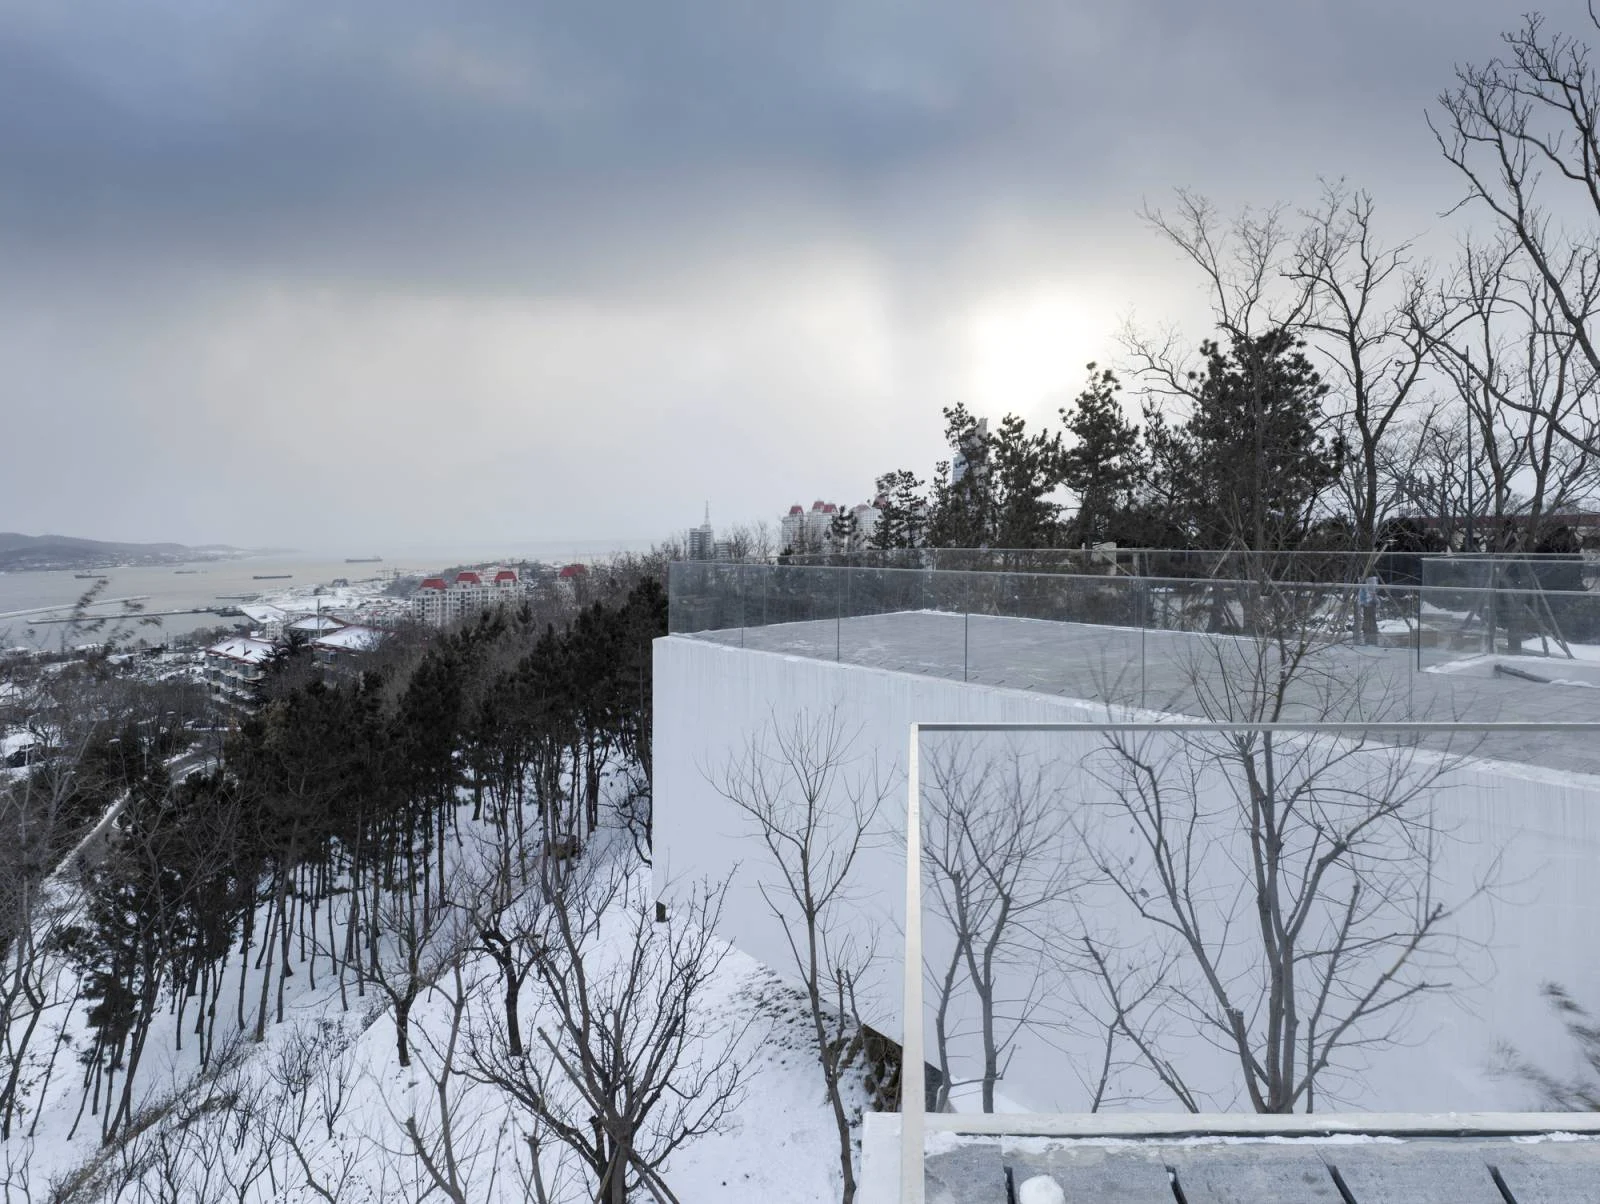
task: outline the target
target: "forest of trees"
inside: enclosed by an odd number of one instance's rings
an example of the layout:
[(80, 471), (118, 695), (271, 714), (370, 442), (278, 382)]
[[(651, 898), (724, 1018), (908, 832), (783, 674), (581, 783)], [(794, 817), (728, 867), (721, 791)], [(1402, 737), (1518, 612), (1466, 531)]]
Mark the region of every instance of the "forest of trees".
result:
[[(259, 710), (231, 724), (210, 713), (193, 685), (131, 683), (85, 656), (29, 685), (30, 760), (0, 783), (0, 1142), (25, 1137), (46, 1094), (70, 1082), (78, 1104), (72, 1132), (94, 1133), (106, 1149), (137, 1136), (152, 1122), (140, 1112), (151, 1092), (152, 1033), (190, 1044), (204, 1072), (235, 1067), (240, 1042), (263, 1042), (288, 1014), (300, 977), (335, 991), (346, 1011), (380, 1010), (393, 1020), (395, 1063), (409, 1069), (419, 1050), (412, 1013), (428, 991), (455, 1000), (448, 1056), (428, 1064), (439, 1103), (433, 1119), (406, 1116), (401, 1143), (426, 1169), (425, 1191), (464, 1201), (466, 1179), (452, 1149), (452, 1073), (491, 1085), (522, 1110), (535, 1178), (526, 1193), (557, 1198), (537, 1177), (541, 1148), (565, 1149), (598, 1202), (665, 1193), (662, 1166), (683, 1141), (716, 1129), (736, 1099), (740, 1068), (730, 1039), (709, 1059), (688, 1061), (698, 1002), (726, 950), (713, 937), (725, 883), (685, 894), (678, 924), (646, 904), (628, 877), (588, 856), (598, 840), (615, 838), (631, 871), (652, 861), (651, 641), (668, 630), (663, 557), (626, 560), (585, 576), (580, 597), (496, 610), (442, 632), (409, 631), (366, 660), (357, 672), (324, 673), (304, 648), (291, 646), (274, 666)], [(1209, 293), (1213, 333), (1196, 343), (1130, 330), (1117, 367), (1089, 364), (1084, 389), (1044, 429), (1012, 413), (990, 426), (960, 403), (942, 409), (951, 461), (877, 476), (878, 524), (869, 536), (841, 513), (830, 538), (840, 550), (1073, 548), (1109, 543), (1182, 549), (1575, 551), (1572, 518), (1600, 488), (1600, 84), (1582, 43), (1531, 16), (1483, 66), (1463, 66), (1431, 118), (1441, 153), (1461, 179), (1461, 213), (1476, 222), (1451, 263), (1428, 263), (1413, 242), (1380, 233), (1373, 197), (1339, 181), (1305, 210), (1274, 206), (1224, 218), (1205, 197), (1182, 191), (1149, 224), (1198, 271)], [(1171, 784), (1125, 739), (1102, 750), (1100, 773), (1117, 823), (1138, 834), (1137, 861), (1067, 867), (1040, 859), (1067, 838), (1067, 825), (1043, 775), (954, 746), (929, 762), (934, 784), (923, 869), (957, 944), (945, 965), (932, 968), (946, 993), (968, 989), (981, 1001), (982, 1067), (973, 1082), (992, 1109), (1017, 1032), (1042, 1007), (1046, 945), (1030, 918), (1081, 887), (1080, 871), (1175, 936), (1160, 948), (1159, 974), (1136, 962), (1156, 945), (1118, 950), (1090, 926), (1067, 950), (1099, 993), (1108, 1064), (1136, 1062), (1185, 1108), (1203, 1101), (1156, 1046), (1172, 998), (1244, 1066), (1242, 1099), (1274, 1112), (1313, 1106), (1348, 1029), (1436, 984), (1406, 981), (1415, 952), (1443, 939), (1446, 908), (1420, 906), (1432, 871), (1431, 852), (1397, 870), (1391, 843), (1427, 846), (1407, 808), (1434, 780), (1405, 762), (1352, 807), (1329, 765), (1305, 770), (1300, 794), (1318, 804), (1297, 812), (1283, 787), (1258, 789), (1237, 832), (1257, 852), (1232, 904), (1239, 914), (1331, 915), (1337, 955), (1301, 943), (1293, 922), (1243, 953), (1281, 978), (1252, 1013), (1290, 1019), (1246, 1025), (1235, 992), (1225, 990), (1202, 893), (1175, 857), (1172, 824), (1200, 822)], [(746, 758), (704, 769), (746, 825), (775, 882), (762, 890), (795, 954), (809, 1036), (836, 1131), (843, 1198), (854, 1193), (853, 1119), (841, 1084), (867, 1043), (852, 993), (874, 952), (845, 939), (858, 855), (876, 834), (890, 789), (834, 715), (775, 721)], [(1322, 645), (1294, 613), (1204, 656), (1244, 658), (1194, 666), (1231, 684), (1206, 717), (1251, 725), (1283, 721), (1287, 682), (1308, 676)], [(1194, 743), (1166, 759), (1256, 781), (1277, 754), (1271, 739)], [(1293, 982), (1316, 958), (1337, 962), (1348, 945), (1403, 952), (1388, 974), (1330, 964), (1320, 985)], [(488, 1030), (468, 1018), (463, 968), (469, 950), (492, 966), (494, 1014)], [(1547, 1095), (1588, 1107), (1598, 1098), (1582, 1064), (1574, 1076), (1522, 1069)], [(732, 559), (769, 560), (782, 552), (765, 527), (735, 531)], [(1571, 1031), (1597, 1066), (1591, 1017), (1558, 988), (1549, 989)], [(1335, 1015), (1341, 1028), (1296, 1054), (1293, 1016)], [(1020, 1001), (997, 995), (1006, 960), (1042, 967)], [(553, 1007), (555, 1019), (533, 1039), (520, 1011), (526, 986)], [(629, 929), (609, 963), (594, 953), (608, 914)], [(1322, 718), (1340, 717), (1348, 683), (1328, 675)], [(1330, 864), (1354, 893), (1343, 914), (1320, 876)], [(330, 1201), (293, 1137), (284, 1138), (312, 1190)], [(1284, 833), (1302, 838), (1300, 862), (1283, 856)], [(69, 1044), (57, 1017), (82, 1020)], [(283, 1062), (286, 1084), (311, 1081)]]
[[(264, 707), (232, 728), (195, 731), (183, 718), (207, 712), (192, 687), (136, 687), (88, 669), (53, 677), (56, 705), (37, 707), (30, 719), (41, 735), (36, 764), (0, 791), (4, 891), (0, 901), (0, 1066), (0, 1140), (24, 1133), (36, 1122), (33, 1107), (51, 1077), (81, 1079), (80, 1125), (94, 1125), (105, 1143), (128, 1131), (150, 1086), (140, 1074), (154, 1017), (175, 1012), (179, 1045), (192, 1041), (204, 1068), (235, 1031), (262, 1040), (268, 1025), (283, 1024), (286, 982), (297, 974), (336, 983), (347, 1007), (376, 998), (394, 1009), (398, 1061), (409, 1062), (407, 1012), (436, 976), (445, 921), (470, 907), (489, 931), (483, 882), (466, 895), (446, 848), (461, 843), (463, 822), (493, 833), (493, 872), (502, 905), (525, 886), (530, 867), (563, 866), (577, 857), (602, 822), (622, 830), (646, 859), (650, 845), (651, 640), (666, 630), (666, 596), (654, 564), (597, 572), (588, 605), (494, 610), (437, 637), (398, 639), (355, 674), (323, 675), (304, 648), (292, 651), (275, 668)], [(33, 1046), (47, 1015), (63, 1007), (83, 1011), (88, 1033), (74, 1053)], [(115, 820), (67, 862), (68, 852), (110, 807)], [(71, 997), (58, 994), (67, 977), (79, 984)]]
[(1600, 344), (1590, 327), (1600, 303), (1600, 184), (1597, 82), (1586, 44), (1534, 15), (1506, 36), (1500, 56), (1461, 69), (1429, 119), (1439, 148), (1463, 185), (1463, 196), (1438, 198), (1461, 218), (1454, 258), (1433, 263), (1413, 239), (1384, 232), (1372, 193), (1332, 180), (1310, 207), (1270, 205), (1226, 217), (1204, 196), (1180, 190), (1171, 209), (1146, 208), (1143, 218), (1194, 269), (1207, 291), (1215, 333), (1193, 345), (1131, 327), (1123, 335), (1118, 368), (1089, 364), (1087, 384), (1054, 425), (1035, 430), (1014, 413), (989, 428), (959, 403), (943, 409), (945, 444), (966, 463), (958, 480), (944, 461), (926, 478), (900, 467), (874, 482), (882, 510), (872, 547), (1077, 547), (1111, 540), (1123, 546), (1273, 550), (1303, 548), (1522, 551), (1573, 551), (1568, 514), (1592, 508), (1600, 473)]

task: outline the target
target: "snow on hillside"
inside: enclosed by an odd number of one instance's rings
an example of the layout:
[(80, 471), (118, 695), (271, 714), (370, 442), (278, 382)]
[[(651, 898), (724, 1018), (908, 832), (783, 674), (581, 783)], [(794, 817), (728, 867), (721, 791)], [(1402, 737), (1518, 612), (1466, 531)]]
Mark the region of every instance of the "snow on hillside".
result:
[[(534, 1199), (528, 1117), (497, 1087), (473, 1079), (464, 1051), (473, 1034), (501, 1020), (497, 965), (480, 949), (461, 957), (459, 978), (448, 971), (418, 999), (410, 1019), (412, 1066), (399, 1066), (393, 1012), (371, 991), (362, 999), (303, 958), (297, 963), (282, 1024), (270, 1023), (262, 1044), (250, 1042), (255, 1000), (245, 1004), (245, 1032), (235, 1032), (239, 968), (232, 963), (211, 1067), (201, 1070), (191, 1030), (195, 1017), (160, 1016), (150, 1036), (133, 1135), (101, 1150), (100, 1129), (76, 1054), (87, 1043), (84, 1004), (60, 1005), (48, 1015), (52, 1040), (34, 1043), (35, 1050), (58, 1046), (60, 1057), (28, 1066), (33, 1085), (23, 1132), (0, 1144), (0, 1204), (238, 1200), (242, 1204), (422, 1200), (434, 1187), (423, 1156), (455, 1163), (464, 1198), (484, 1204)], [(838, 1197), (837, 1145), (801, 995), (746, 955), (718, 946), (726, 955), (700, 995), (696, 1023), (705, 1029), (707, 1045), (733, 1040), (746, 1069), (741, 1094), (721, 1130), (694, 1139), (668, 1157), (662, 1177), (681, 1202), (762, 1201), (798, 1204)], [(634, 927), (629, 909), (647, 906), (648, 872), (621, 864), (632, 852), (620, 841), (610, 855), (631, 879), (600, 925), (593, 953), (599, 963), (621, 955)], [(550, 1200), (592, 1200), (593, 1187), (575, 1163), (561, 1165), (548, 1147), (539, 1165)], [(531, 978), (523, 994), (523, 1027), (530, 1035), (549, 1022), (548, 1005)], [(457, 987), (465, 991), (464, 1021), (447, 1064)], [(73, 971), (62, 965), (56, 982), (58, 999), (74, 998)], [(447, 1115), (451, 1129), (447, 1152), (440, 1120)]]

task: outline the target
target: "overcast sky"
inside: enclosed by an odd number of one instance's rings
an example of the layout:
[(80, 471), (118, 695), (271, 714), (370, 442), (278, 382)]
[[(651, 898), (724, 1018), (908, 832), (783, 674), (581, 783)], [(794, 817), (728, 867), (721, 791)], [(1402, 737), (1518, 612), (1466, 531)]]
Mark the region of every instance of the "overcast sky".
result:
[[(1117, 329), (1128, 316), (1206, 333), (1199, 283), (1136, 216), (1185, 185), (1235, 205), (1314, 201), (1320, 174), (1372, 189), (1391, 238), (1426, 230), (1459, 194), (1423, 119), (1457, 62), (1488, 58), (1516, 8), (1483, 0), (1075, 0), (504, 0), (311, 0), (0, 0), (0, 443), (0, 528), (110, 538), (286, 544), (353, 553), (408, 545), (659, 537), (696, 522), (706, 499), (717, 522), (776, 516), (793, 501), (864, 499), (876, 473), (937, 460), (942, 404), (1048, 420), (1082, 385), (1086, 360), (1115, 361)], [(1575, 29), (1578, 5), (1549, 15)]]

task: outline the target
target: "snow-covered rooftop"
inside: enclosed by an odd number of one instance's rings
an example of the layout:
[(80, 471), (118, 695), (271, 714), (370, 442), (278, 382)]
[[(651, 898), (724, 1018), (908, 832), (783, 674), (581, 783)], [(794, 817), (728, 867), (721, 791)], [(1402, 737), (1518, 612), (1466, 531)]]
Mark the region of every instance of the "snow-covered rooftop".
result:
[(272, 642), (252, 637), (240, 636), (226, 639), (205, 649), (205, 655), (229, 659), (248, 664), (261, 664), (271, 659), (277, 647)]
[(329, 615), (313, 614), (300, 618), (289, 624), (289, 630), (308, 633), (314, 633), (321, 632), (328, 633), (336, 631), (346, 626), (344, 622)]
[(286, 613), (278, 607), (264, 603), (242, 603), (239, 607), (239, 611), (254, 622), (260, 624), (280, 622), (287, 618)]
[(361, 625), (347, 625), (313, 641), (313, 647), (338, 651), (369, 651), (380, 645), (387, 633), (373, 628)]

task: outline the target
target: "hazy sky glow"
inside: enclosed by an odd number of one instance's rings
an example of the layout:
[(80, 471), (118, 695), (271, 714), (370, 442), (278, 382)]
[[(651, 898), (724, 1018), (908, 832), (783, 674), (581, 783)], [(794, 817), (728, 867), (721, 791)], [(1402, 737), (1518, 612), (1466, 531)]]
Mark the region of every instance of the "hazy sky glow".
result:
[(1184, 184), (1224, 204), (1314, 201), (1320, 174), (1372, 189), (1390, 238), (1423, 231), (1459, 195), (1423, 120), (1456, 61), (1488, 58), (1515, 11), (1483, 0), (1441, 6), (1354, 2), (946, 0), (587, 0), (583, 4), (192, 0), (4, 0), (0, 24), (0, 364), (4, 364), (0, 530), (365, 550), (403, 544), (657, 537), (695, 521), (706, 498), (720, 521), (775, 516), (793, 500), (864, 498), (877, 472), (936, 460), (941, 404), (1046, 419), (1081, 387), (1084, 361), (1116, 359), (1115, 331), (1129, 314), (1205, 332), (1197, 281), (1136, 217)]

